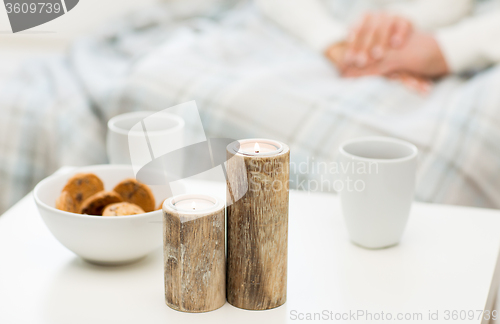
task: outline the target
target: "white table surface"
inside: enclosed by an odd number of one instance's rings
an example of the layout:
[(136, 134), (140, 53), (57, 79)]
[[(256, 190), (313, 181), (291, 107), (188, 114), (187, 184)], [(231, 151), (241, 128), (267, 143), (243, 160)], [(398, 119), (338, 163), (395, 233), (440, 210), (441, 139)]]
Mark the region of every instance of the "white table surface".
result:
[[(392, 313), (394, 323), (481, 323), (480, 319), (460, 321), (445, 320), (445, 310), (476, 311), (492, 307), (499, 279), (494, 275), (500, 247), (500, 211), (415, 203), (405, 235), (400, 245), (389, 249), (374, 251), (362, 249), (349, 242), (340, 210), (338, 199), (335, 195), (292, 191), (290, 196), (288, 300), (285, 305), (274, 310), (253, 312), (238, 309), (228, 304), (216, 311), (202, 314), (187, 314), (172, 310), (165, 305), (164, 296), (162, 255), (160, 250), (137, 263), (119, 267), (106, 267), (87, 264), (61, 245), (49, 232), (38, 213), (31, 194), (0, 217), (0, 323), (48, 323), (52, 324), (125, 323), (204, 323), (272, 324), (306, 322), (298, 320), (294, 315), (330, 311), (336, 313), (367, 311), (373, 314)], [(397, 313), (422, 313), (423, 320), (395, 320)], [(221, 184), (199, 182), (194, 186), (201, 189), (222, 192)], [(363, 317), (356, 320), (326, 320), (331, 323), (375, 323)], [(439, 320), (428, 321), (428, 311), (439, 311)]]

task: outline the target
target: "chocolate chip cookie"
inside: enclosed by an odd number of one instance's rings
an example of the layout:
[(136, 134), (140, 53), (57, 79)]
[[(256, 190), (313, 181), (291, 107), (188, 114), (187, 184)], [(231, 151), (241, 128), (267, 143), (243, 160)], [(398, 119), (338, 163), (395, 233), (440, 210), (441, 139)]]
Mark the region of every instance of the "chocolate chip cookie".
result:
[(81, 204), (80, 211), (81, 214), (94, 215), (102, 216), (104, 210), (106, 206), (119, 202), (123, 201), (121, 197), (115, 192), (111, 191), (102, 191), (93, 195), (88, 198)]
[(142, 208), (145, 212), (149, 212), (155, 210), (155, 199), (153, 194), (151, 190), (148, 186), (141, 183), (134, 179), (125, 179), (116, 186), (113, 191), (120, 195), (123, 201), (131, 203), (136, 205)]
[(132, 215), (141, 214), (145, 213), (143, 209), (137, 205), (125, 202), (120, 202), (122, 203), (115, 203), (107, 206), (104, 210), (102, 214), (102, 216), (121, 216)]
[(94, 174), (90, 173), (78, 173), (69, 179), (62, 191), (66, 191), (72, 198), (76, 205), (77, 210), (80, 209), (81, 205), (86, 199), (95, 194), (99, 192), (104, 190), (104, 185), (100, 178)]
[(73, 198), (68, 191), (63, 191), (56, 201), (56, 207), (57, 209), (73, 213), (78, 213), (79, 211), (78, 207), (76, 203)]

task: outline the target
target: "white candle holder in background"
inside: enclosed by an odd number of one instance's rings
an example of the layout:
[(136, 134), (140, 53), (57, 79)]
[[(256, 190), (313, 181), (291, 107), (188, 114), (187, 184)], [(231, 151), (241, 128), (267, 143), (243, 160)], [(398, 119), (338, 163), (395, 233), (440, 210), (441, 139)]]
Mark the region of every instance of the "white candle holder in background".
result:
[[(140, 155), (150, 159), (146, 138), (151, 141), (151, 147), (156, 147), (160, 146), (165, 148), (165, 143), (172, 143), (176, 145), (169, 149), (167, 145), (166, 149), (173, 150), (184, 145), (184, 134), (185, 122), (181, 117), (168, 113), (162, 111), (158, 112), (154, 111), (138, 111), (121, 114), (112, 118), (108, 121), (107, 146), (107, 153), (110, 164), (121, 164), (132, 165), (130, 145), (137, 151), (145, 153)], [(146, 146), (141, 151), (140, 147)], [(141, 126), (146, 126), (146, 130)], [(160, 154), (155, 155), (160, 156)]]

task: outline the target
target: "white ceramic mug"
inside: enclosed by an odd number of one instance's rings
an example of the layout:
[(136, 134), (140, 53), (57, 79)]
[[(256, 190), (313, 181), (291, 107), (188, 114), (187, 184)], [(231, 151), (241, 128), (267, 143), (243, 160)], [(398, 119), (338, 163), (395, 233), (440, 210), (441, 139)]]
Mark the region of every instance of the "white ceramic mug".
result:
[(107, 145), (107, 150), (108, 158), (111, 164), (131, 164), (129, 137), (133, 138), (136, 137), (140, 140), (144, 137), (144, 131), (137, 131), (135, 126), (139, 123), (146, 121), (145, 125), (147, 129), (147, 137), (150, 142), (150, 148), (154, 151), (160, 151), (172, 146), (172, 150), (183, 146), (184, 130), (185, 122), (181, 117), (161, 111), (160, 112), (150, 111), (140, 111), (122, 114), (111, 118), (108, 122)]
[(356, 244), (366, 248), (375, 249), (389, 247), (398, 244), (405, 229), (414, 195), (418, 150), (415, 145), (401, 140), (385, 137), (362, 137), (344, 142), (340, 147), (340, 169), (343, 186), (340, 195), (343, 214), (351, 240)]

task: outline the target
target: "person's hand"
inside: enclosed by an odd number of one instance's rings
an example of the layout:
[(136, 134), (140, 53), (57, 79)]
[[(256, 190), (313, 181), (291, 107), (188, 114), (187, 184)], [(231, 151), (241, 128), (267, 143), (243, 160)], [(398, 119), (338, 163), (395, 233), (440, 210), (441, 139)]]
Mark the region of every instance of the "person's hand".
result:
[[(387, 78), (397, 81), (401, 83), (411, 90), (415, 91), (421, 94), (427, 94), (431, 89), (432, 85), (432, 81), (428, 78), (421, 77), (417, 76), (407, 73), (393, 73), (387, 76)], [(341, 70), (345, 68), (344, 63), (343, 65), (346, 49), (347, 51), (347, 43), (335, 43), (328, 48), (325, 52), (325, 56)]]
[(431, 79), (423, 77), (417, 76), (407, 73), (395, 73), (387, 76), (387, 77), (394, 80), (398, 81), (411, 90), (415, 91), (423, 95), (428, 94), (432, 88), (433, 83)]
[(406, 41), (413, 31), (413, 24), (407, 19), (399, 16), (386, 13), (369, 13), (364, 15), (360, 22), (351, 30), (348, 40), (344, 64), (349, 65), (353, 65), (362, 68), (384, 57), (388, 49), (393, 48), (398, 48), (404, 45)]
[(337, 68), (341, 71), (345, 69), (344, 63), (344, 59), (347, 47), (347, 44), (344, 42), (338, 42), (340, 43), (335, 43), (328, 47), (324, 54), (333, 64), (337, 66)]
[(388, 50), (383, 59), (363, 67), (349, 66), (342, 71), (342, 75), (346, 77), (357, 77), (371, 75), (383, 75), (388, 76), (395, 73), (407, 73), (419, 76), (432, 78), (443, 76), (449, 73), (449, 68), (442, 52), (435, 38), (430, 34), (419, 32), (414, 32), (408, 39), (405, 45), (401, 48)]

